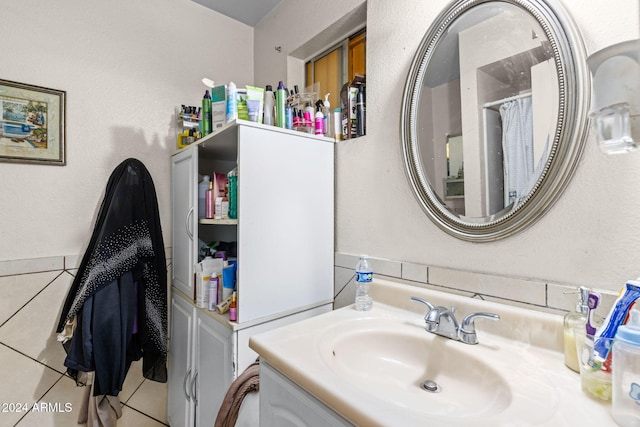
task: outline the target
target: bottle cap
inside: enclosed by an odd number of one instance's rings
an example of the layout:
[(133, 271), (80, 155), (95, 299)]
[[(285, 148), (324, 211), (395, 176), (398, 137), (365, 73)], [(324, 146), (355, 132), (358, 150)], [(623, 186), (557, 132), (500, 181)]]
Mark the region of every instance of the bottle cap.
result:
[(272, 86), (270, 85), (266, 85), (266, 89), (264, 90), (268, 91), (272, 91)]
[(285, 88), (285, 87), (282, 81), (279, 81), (278, 88), (276, 89), (280, 90), (284, 90)]
[(636, 309), (631, 309), (629, 313), (630, 318), (627, 324), (619, 326), (616, 334), (615, 339), (629, 344), (636, 345), (640, 345), (640, 311), (634, 310)]

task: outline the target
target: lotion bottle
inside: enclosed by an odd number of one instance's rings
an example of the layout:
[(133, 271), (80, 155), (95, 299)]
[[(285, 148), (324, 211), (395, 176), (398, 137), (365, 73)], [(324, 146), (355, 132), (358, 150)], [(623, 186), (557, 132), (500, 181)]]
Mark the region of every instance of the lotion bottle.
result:
[(324, 124), (324, 135), (327, 137), (333, 137), (333, 131), (332, 116), (333, 114), (330, 105), (329, 99), (330, 93), (326, 93), (323, 104)]
[(575, 311), (566, 314), (564, 318), (564, 357), (565, 365), (576, 372), (580, 372), (578, 358), (575, 340), (577, 340), (574, 333), (575, 329), (586, 332), (587, 315), (589, 310), (587, 303), (589, 294), (589, 289), (580, 285), (578, 289), (578, 298)]

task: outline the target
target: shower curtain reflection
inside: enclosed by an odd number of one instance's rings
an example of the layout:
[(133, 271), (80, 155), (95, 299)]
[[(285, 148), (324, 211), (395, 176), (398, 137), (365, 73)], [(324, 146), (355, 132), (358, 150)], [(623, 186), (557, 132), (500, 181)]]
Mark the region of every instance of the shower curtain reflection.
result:
[(535, 174), (533, 143), (533, 125), (531, 96), (506, 102), (499, 107), (502, 121), (502, 136), (504, 180), (504, 206), (516, 205), (529, 193)]

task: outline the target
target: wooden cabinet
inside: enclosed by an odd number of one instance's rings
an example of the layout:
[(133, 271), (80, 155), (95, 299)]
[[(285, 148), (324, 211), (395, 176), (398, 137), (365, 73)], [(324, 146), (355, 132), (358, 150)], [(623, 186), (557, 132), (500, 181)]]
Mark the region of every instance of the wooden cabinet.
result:
[[(333, 300), (334, 170), (334, 143), (330, 139), (243, 121), (235, 121), (172, 156), (172, 232), (173, 250), (168, 419), (173, 427), (212, 424), (228, 385), (258, 356), (247, 346), (250, 335), (329, 311)], [(194, 306), (194, 266), (198, 263), (199, 241), (237, 241), (237, 292), (238, 321), (230, 322), (227, 314), (221, 316)], [(226, 173), (238, 166), (238, 221), (213, 221), (198, 218), (198, 176), (218, 172)]]

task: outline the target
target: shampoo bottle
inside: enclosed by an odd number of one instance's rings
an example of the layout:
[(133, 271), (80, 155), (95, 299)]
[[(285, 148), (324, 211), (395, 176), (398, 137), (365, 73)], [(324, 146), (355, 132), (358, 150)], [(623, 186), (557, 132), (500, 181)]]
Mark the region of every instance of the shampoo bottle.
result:
[(589, 290), (581, 285), (578, 289), (578, 298), (575, 311), (565, 315), (564, 320), (564, 355), (565, 365), (574, 371), (579, 372), (579, 364), (575, 340), (576, 340), (574, 332), (577, 328), (578, 331), (586, 331), (586, 327), (588, 308), (587, 302), (589, 293)]

